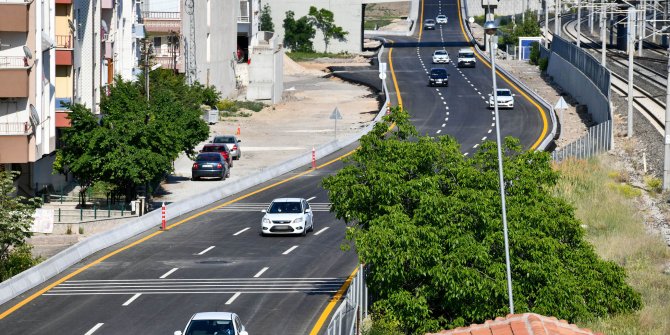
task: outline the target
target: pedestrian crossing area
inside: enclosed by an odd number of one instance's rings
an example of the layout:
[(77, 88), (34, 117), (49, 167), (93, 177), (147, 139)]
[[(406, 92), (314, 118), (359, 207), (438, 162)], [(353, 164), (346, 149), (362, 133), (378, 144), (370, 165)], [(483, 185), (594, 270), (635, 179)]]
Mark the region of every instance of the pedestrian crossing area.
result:
[(101, 295), (157, 294), (233, 294), (237, 293), (252, 294), (269, 294), (276, 293), (283, 294), (294, 293), (317, 294), (334, 294), (345, 283), (345, 278), (223, 278), (209, 279), (139, 279), (117, 280), (70, 280), (62, 283), (43, 294), (49, 296)]
[[(241, 203), (237, 202), (215, 210), (217, 212), (258, 212), (269, 207), (270, 203)], [(329, 212), (331, 207), (331, 203), (309, 203), (310, 207), (313, 212)]]

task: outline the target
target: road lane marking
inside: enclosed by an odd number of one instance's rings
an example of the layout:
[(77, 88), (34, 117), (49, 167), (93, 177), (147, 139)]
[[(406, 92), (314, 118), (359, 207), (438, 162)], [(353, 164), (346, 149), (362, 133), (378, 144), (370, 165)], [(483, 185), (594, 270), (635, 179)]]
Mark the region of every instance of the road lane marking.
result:
[(324, 227), (326, 228), (323, 228), (317, 232), (313, 234), (315, 235), (315, 236), (320, 234), (330, 228), (328, 227)]
[(96, 331), (105, 324), (103, 323), (99, 323), (97, 324), (87, 332), (86, 331), (85, 335), (90, 335), (92, 334)]
[(240, 296), (241, 294), (242, 293), (239, 292), (235, 293), (228, 301), (227, 300), (225, 304), (228, 305), (232, 304), (236, 298)]
[(442, 127), (445, 127), (446, 125), (446, 123), (444, 123), (443, 122)]
[(178, 270), (178, 268), (174, 268), (170, 270), (158, 278), (163, 279), (167, 277), (173, 273), (177, 270)]
[(122, 304), (122, 306), (127, 306), (129, 305), (140, 296), (141, 296), (141, 293), (138, 293), (132, 296), (132, 297)]
[(252, 277), (256, 278), (260, 277), (263, 273), (269, 269), (269, 267), (265, 267), (259, 271), (259, 272)]
[(314, 197), (311, 197), (305, 200), (308, 202), (316, 198), (316, 196), (312, 196)]
[(489, 135), (492, 131), (492, 129), (489, 129), (488, 131)]
[(437, 132), (437, 134), (441, 133), (441, 129), (438, 129), (440, 130), (437, 130), (436, 134)]
[(345, 282), (335, 294), (319, 317), (316, 323), (308, 335), (319, 335), (320, 331), (334, 307), (337, 304), (347, 291), (354, 277), (360, 268), (357, 266), (349, 276)]
[(248, 228), (245, 228), (239, 231), (232, 235), (235, 236), (236, 236), (250, 229), (250, 227), (246, 227)]
[(293, 246), (281, 254), (285, 255), (289, 254), (289, 253), (299, 247), (297, 246)]
[(481, 141), (484, 141), (488, 138), (486, 136), (482, 138)]
[(478, 144), (476, 144), (472, 147), (475, 148), (476, 148), (480, 145)]
[(198, 255), (202, 255), (211, 250), (216, 246), (211, 246), (209, 247), (197, 254)]

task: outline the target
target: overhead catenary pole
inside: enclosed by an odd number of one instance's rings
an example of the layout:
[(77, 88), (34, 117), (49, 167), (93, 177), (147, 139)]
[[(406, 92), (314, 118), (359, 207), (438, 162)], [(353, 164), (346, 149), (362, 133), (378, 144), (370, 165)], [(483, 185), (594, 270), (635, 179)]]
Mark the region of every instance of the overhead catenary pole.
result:
[(578, 48), (580, 47), (581, 37), (581, 0), (577, 0), (577, 44), (576, 44)]
[(548, 41), (549, 34), (548, 25), (549, 13), (548, 8), (549, 10), (549, 6), (548, 4), (550, 0), (545, 0), (544, 3), (544, 34), (545, 38), (544, 45), (545, 43), (545, 48), (549, 48)]
[(664, 156), (664, 163), (663, 186), (663, 190), (666, 191), (670, 188), (670, 46), (667, 51), (668, 56), (667, 69), (668, 74), (666, 88), (666, 98), (665, 121)]
[(606, 46), (607, 42), (606, 29), (606, 6), (604, 3), (601, 8), (600, 19), (600, 27), (601, 33), (600, 31), (601, 43), (601, 65), (606, 68)]
[(635, 7), (630, 6), (628, 9), (628, 46), (628, 97), (627, 114), (628, 112), (627, 137), (629, 138), (633, 136), (633, 85), (634, 56), (636, 25), (635, 27), (636, 19), (636, 12)]
[(557, 36), (561, 36), (560, 31), (560, 0), (555, 0), (555, 4), (554, 21), (554, 34)]
[(595, 7), (593, 1), (594, 0), (589, 0), (589, 4), (590, 4), (588, 8), (589, 16), (589, 25), (590, 33), (593, 34), (594, 30), (594, 19)]
[(641, 5), (637, 5), (640, 7), (642, 16), (638, 15), (636, 17), (637, 24), (639, 40), (638, 43), (639, 43), (638, 48), (638, 56), (641, 57), (643, 56), (643, 43), (645, 34), (646, 18), (646, 0), (644, 0)]

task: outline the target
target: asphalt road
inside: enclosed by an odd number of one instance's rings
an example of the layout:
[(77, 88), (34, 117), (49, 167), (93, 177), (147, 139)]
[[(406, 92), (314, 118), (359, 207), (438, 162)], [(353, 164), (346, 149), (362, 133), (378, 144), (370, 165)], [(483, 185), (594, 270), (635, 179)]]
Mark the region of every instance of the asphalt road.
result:
[[(190, 219), (166, 232), (151, 236), (152, 231), (124, 244), (111, 247), (90, 257), (43, 285), (0, 307), (0, 312), (6, 311), (34, 293), (82, 267), (87, 269), (36, 297), (0, 320), (0, 334), (168, 334), (182, 328), (193, 313), (201, 311), (230, 311), (238, 313), (250, 334), (309, 334), (331, 298), (355, 268), (358, 260), (355, 253), (340, 251), (346, 227), (330, 213), (327, 194), (320, 186), (323, 177), (336, 172), (343, 164), (338, 161), (306, 174), (307, 166), (275, 180), (219, 202), (209, 208), (226, 205)], [(494, 140), (493, 115), (484, 103), (491, 88), (490, 69), (480, 61), (475, 68), (458, 70), (452, 65), (445, 66), (451, 74), (449, 87), (427, 88), (427, 75), (433, 48), (419, 45), (410, 47), (395, 47), (390, 51), (402, 99), (419, 131), (428, 135), (451, 134), (461, 142), (464, 153), (473, 153), (483, 140)], [(303, 197), (308, 199), (315, 210), (315, 231), (304, 237), (260, 237), (259, 230), (262, 209), (276, 197)], [(539, 112), (534, 105), (517, 95), (516, 109), (501, 113), (503, 135), (519, 136), (524, 146), (530, 147), (537, 142), (544, 126)], [(447, 13), (450, 23), (421, 34), (421, 42), (445, 42), (453, 60), (464, 39), (458, 20), (456, 1), (426, 0), (424, 17), (434, 17), (439, 13)], [(100, 258), (145, 238), (145, 240), (99, 261)], [(355, 148), (351, 146), (329, 157), (334, 158)], [(396, 41), (417, 42), (416, 38), (404, 38)], [(174, 224), (190, 215), (169, 222)], [(508, 87), (501, 80), (500, 87)], [(400, 100), (394, 91), (394, 100)], [(319, 333), (324, 334), (325, 324)]]

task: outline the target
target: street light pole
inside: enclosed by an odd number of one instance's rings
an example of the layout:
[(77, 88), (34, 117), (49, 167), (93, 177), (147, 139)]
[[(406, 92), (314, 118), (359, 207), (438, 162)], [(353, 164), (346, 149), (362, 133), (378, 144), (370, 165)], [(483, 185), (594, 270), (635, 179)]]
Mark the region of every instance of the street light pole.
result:
[(576, 44), (578, 48), (580, 48), (581, 38), (581, 1), (579, 0), (577, 0), (577, 42)]
[(510, 313), (514, 315), (514, 309), (512, 285), (510, 260), (509, 247), (508, 230), (506, 214), (506, 209), (505, 190), (503, 170), (502, 151), (502, 146), (500, 132), (500, 126), (497, 97), (496, 69), (495, 66), (495, 55), (493, 38), (498, 28), (492, 20), (485, 23), (484, 29), (487, 35), (489, 35), (489, 44), (491, 63), (493, 90), (494, 112), (496, 133), (499, 179), (502, 209), (502, 217), (504, 237), (504, 243), (506, 266), (506, 270)]
[(628, 77), (628, 81), (627, 122), (627, 138), (633, 137), (633, 78), (635, 43), (636, 29), (635, 25), (636, 21), (636, 14), (635, 7), (628, 7)]
[(607, 38), (606, 33), (606, 17), (607, 19), (606, 10), (606, 5), (604, 4), (603, 3), (600, 15), (600, 22), (601, 34), (600, 32), (602, 44), (601, 49), (601, 65), (606, 68), (606, 46), (607, 42), (606, 41)]

